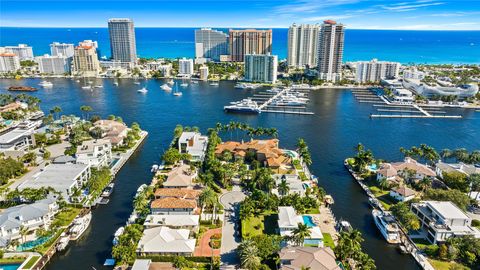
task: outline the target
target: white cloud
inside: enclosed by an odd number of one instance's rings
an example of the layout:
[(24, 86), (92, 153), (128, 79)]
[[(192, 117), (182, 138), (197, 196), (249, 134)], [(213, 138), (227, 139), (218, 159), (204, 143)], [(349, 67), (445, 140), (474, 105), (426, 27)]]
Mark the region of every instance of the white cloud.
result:
[(446, 3), (440, 2), (430, 1), (424, 0), (426, 1), (405, 2), (388, 5), (381, 5), (377, 6), (385, 10), (397, 12), (401, 12), (412, 11), (417, 9), (426, 7), (442, 5)]
[(317, 21), (320, 22), (328, 19), (337, 20), (339, 20), (351, 18), (356, 16), (352, 14), (353, 15), (330, 15), (320, 16), (306, 17), (301, 19), (301, 21), (308, 22), (313, 22)]
[(313, 13), (322, 8), (325, 8), (357, 3), (363, 0), (325, 0), (321, 1), (317, 0), (297, 0), (291, 2), (294, 2), (290, 4), (280, 5), (274, 8), (274, 13), (296, 13), (300, 12), (305, 13)]

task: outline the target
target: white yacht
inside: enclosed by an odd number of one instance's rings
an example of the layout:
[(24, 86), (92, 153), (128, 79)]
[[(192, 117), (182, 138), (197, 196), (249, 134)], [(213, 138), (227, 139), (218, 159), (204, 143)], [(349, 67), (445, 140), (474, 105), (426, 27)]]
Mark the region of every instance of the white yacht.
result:
[(92, 89), (91, 85), (85, 85), (81, 87), (82, 89), (87, 90), (91, 90)]
[(56, 247), (57, 252), (58, 251), (63, 251), (67, 247), (70, 240), (70, 237), (64, 233), (62, 233)]
[(167, 84), (170, 85), (174, 85), (174, 81), (175, 80), (171, 79), (167, 81)]
[(261, 113), (261, 111), (257, 103), (258, 102), (253, 101), (249, 98), (240, 101), (234, 104), (226, 106), (224, 106), (224, 110), (228, 112), (234, 112), (253, 113)]
[(94, 88), (103, 88), (103, 85), (95, 85)]
[(70, 229), (69, 232), (70, 236), (70, 240), (77, 240), (86, 230), (89, 226), (91, 221), (92, 216), (91, 212), (88, 212), (88, 213), (81, 217), (77, 217), (72, 223), (73, 224)]
[(180, 86), (186, 88), (184, 87), (188, 87), (189, 84), (184, 80), (182, 80), (182, 84), (181, 82)]
[(135, 86), (136, 85), (140, 85), (140, 82), (136, 81), (134, 81)]
[(137, 91), (137, 92), (142, 93), (146, 93), (149, 91), (144, 87), (138, 90)]
[(235, 88), (240, 89), (254, 89), (258, 88), (262, 86), (261, 84), (245, 83), (237, 83), (235, 86)]
[(307, 102), (298, 98), (294, 97), (283, 96), (278, 98), (279, 99), (273, 100), (271, 104), (275, 106), (299, 106), (307, 104), (305, 103)]
[(211, 82), (209, 85), (212, 86), (219, 86), (219, 83), (216, 81)]
[(166, 91), (170, 91), (173, 89), (169, 86), (167, 85), (169, 84), (164, 84), (160, 86), (161, 89)]
[(173, 92), (174, 97), (175, 96), (182, 96), (183, 95), (182, 92), (178, 91), (178, 88), (176, 84)]
[(103, 197), (108, 197), (113, 193), (114, 183), (110, 183), (103, 191), (101, 195)]
[(119, 84), (116, 80), (113, 84), (116, 86), (120, 85)]
[(39, 86), (46, 88), (48, 88), (53, 87), (53, 83), (52, 83), (48, 81), (45, 80), (41, 82), (40, 81)]
[(379, 210), (374, 209), (373, 211), (372, 209), (372, 214), (376, 225), (388, 243), (392, 244), (396, 244), (401, 242), (400, 237), (400, 230), (393, 216), (389, 214), (387, 214)]
[(114, 238), (112, 242), (112, 243), (114, 246), (118, 244), (119, 238), (123, 233), (124, 231), (124, 227), (119, 227), (121, 228), (118, 228), (114, 234)]

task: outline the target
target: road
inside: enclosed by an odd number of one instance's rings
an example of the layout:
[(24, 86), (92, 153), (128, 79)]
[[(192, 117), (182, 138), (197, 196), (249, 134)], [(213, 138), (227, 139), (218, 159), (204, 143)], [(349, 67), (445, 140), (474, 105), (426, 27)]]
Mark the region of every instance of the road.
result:
[(240, 186), (234, 186), (232, 191), (222, 194), (219, 199), (224, 208), (224, 221), (222, 229), (221, 263), (223, 267), (228, 266), (238, 265), (240, 262), (238, 257), (236, 253), (236, 249), (241, 241), (239, 222), (235, 222), (237, 218), (238, 220), (239, 204), (245, 198), (245, 194), (241, 190)]

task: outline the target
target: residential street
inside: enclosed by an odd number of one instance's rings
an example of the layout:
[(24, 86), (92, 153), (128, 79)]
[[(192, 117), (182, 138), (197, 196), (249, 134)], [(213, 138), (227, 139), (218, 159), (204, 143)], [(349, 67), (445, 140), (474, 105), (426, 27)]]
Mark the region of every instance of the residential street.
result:
[(224, 208), (224, 222), (222, 231), (222, 235), (221, 258), (222, 266), (233, 265), (239, 265), (239, 259), (237, 255), (235, 250), (239, 244), (241, 240), (239, 226), (240, 222), (237, 221), (239, 208), (238, 203), (242, 201), (245, 197), (245, 195), (241, 190), (240, 186), (234, 186), (232, 191), (223, 194), (219, 199)]

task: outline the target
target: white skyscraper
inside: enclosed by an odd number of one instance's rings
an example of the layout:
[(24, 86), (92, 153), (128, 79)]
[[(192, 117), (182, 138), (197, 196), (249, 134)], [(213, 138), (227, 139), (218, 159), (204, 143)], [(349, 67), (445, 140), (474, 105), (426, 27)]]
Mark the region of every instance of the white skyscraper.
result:
[(344, 34), (345, 28), (342, 24), (338, 24), (334, 21), (327, 19), (321, 27), (319, 39), (318, 72), (319, 79), (334, 82), (341, 80), (341, 75), (344, 44)]
[(130, 19), (110, 19), (108, 23), (110, 38), (110, 42), (112, 59), (116, 61), (134, 63), (137, 61), (136, 46), (135, 33), (133, 21)]
[(312, 25), (306, 24), (298, 25), (294, 24), (289, 27), (288, 34), (288, 65), (292, 67), (304, 68), (308, 66), (309, 67), (313, 67), (317, 66), (318, 54), (318, 47), (320, 28), (319, 24)]
[(0, 53), (0, 73), (13, 72), (19, 69), (20, 69), (20, 61), (18, 56), (12, 53)]
[(203, 28), (195, 30), (195, 55), (196, 61), (203, 62), (209, 61), (220, 62), (220, 55), (228, 55), (228, 42), (227, 44), (228, 35), (222, 31), (214, 30), (207, 28)]
[(200, 76), (200, 80), (205, 81), (207, 81), (208, 80), (209, 72), (208, 66), (203, 65), (199, 68)]
[(277, 78), (278, 59), (276, 55), (264, 54), (265, 55), (246, 54), (245, 57), (245, 81), (258, 82), (271, 83), (275, 83)]
[(37, 62), (40, 73), (49, 74), (54, 74), (58, 75), (68, 73), (70, 72), (70, 62), (71, 58), (68, 58), (61, 55), (55, 56), (50, 56), (46, 54), (47, 55), (36, 57), (35, 58), (35, 62)]
[(5, 46), (5, 52), (8, 53), (12, 53), (18, 56), (20, 60), (32, 60), (33, 58), (33, 51), (32, 47), (27, 45), (28, 44), (20, 44), (17, 46)]
[(401, 64), (397, 62), (378, 61), (376, 58), (371, 61), (363, 61), (348, 63), (348, 65), (354, 67), (355, 71), (356, 82), (362, 83), (369, 82), (378, 82), (384, 79), (388, 79), (395, 78), (399, 76), (399, 71)]
[(61, 43), (57, 42), (52, 42), (54, 43), (50, 44), (51, 55), (54, 56), (59, 56), (61, 55), (68, 58), (73, 57), (74, 53), (74, 44)]
[(186, 76), (191, 76), (194, 72), (194, 66), (193, 59), (191, 59), (181, 58), (183, 59), (179, 59), (179, 75)]

